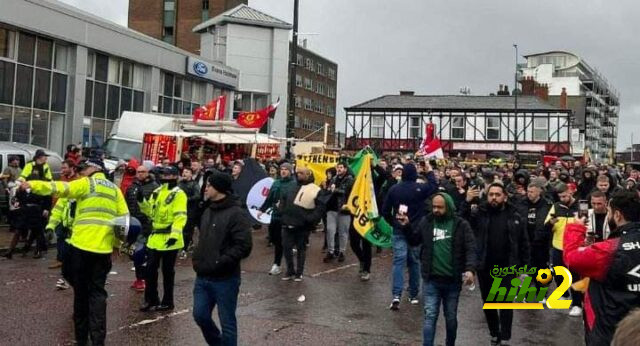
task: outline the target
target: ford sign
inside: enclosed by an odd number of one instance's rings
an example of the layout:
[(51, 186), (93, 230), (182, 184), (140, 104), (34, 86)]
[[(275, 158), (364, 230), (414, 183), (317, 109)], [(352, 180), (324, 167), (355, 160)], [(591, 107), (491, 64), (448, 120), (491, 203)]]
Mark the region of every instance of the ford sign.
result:
[(193, 64), (193, 68), (197, 75), (203, 76), (207, 74), (208, 70), (207, 66), (204, 63), (200, 62), (196, 62)]

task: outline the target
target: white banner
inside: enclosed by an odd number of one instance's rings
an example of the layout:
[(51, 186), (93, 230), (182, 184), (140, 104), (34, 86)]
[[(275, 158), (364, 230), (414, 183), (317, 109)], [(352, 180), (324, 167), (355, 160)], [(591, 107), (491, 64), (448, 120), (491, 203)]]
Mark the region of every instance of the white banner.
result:
[(262, 214), (260, 218), (258, 218), (259, 207), (260, 209), (268, 197), (272, 185), (274, 181), (272, 178), (268, 177), (257, 182), (250, 190), (247, 197), (247, 207), (250, 214), (259, 222), (263, 224), (270, 224), (271, 220), (271, 215), (272, 211), (270, 210)]

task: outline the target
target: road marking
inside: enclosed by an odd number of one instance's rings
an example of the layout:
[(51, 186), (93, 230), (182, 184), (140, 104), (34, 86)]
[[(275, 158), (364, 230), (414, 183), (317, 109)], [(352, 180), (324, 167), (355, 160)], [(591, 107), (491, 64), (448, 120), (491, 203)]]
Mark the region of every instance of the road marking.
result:
[[(310, 275), (314, 278), (323, 275), (328, 274), (342, 270), (347, 269), (351, 267), (358, 266), (360, 262), (356, 262), (356, 263), (349, 264), (334, 268), (320, 272)], [(373, 263), (373, 259), (385, 258), (389, 256), (389, 254), (378, 256), (371, 258)]]
[(132, 329), (141, 326), (150, 324), (169, 318), (187, 313), (191, 310), (188, 309), (184, 309), (182, 310), (176, 311), (166, 315), (162, 315), (157, 317), (153, 319), (147, 319), (125, 326), (120, 327), (116, 330), (108, 331), (107, 335), (113, 334), (113, 333), (127, 329)]

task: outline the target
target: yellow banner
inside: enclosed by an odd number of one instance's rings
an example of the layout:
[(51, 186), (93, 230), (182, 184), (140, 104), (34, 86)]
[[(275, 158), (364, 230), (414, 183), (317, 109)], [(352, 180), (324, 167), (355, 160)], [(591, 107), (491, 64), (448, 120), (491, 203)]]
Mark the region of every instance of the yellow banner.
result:
[(375, 228), (375, 224), (370, 217), (372, 215), (377, 215), (377, 207), (374, 194), (373, 181), (371, 175), (371, 154), (366, 154), (363, 158), (363, 162), (356, 178), (350, 195), (347, 204), (350, 211), (354, 216), (353, 224), (356, 230), (364, 237), (371, 230)]
[(314, 175), (314, 184), (319, 185), (326, 180), (326, 170), (337, 165), (338, 161), (338, 156), (329, 154), (309, 154), (305, 155), (300, 155), (296, 161), (296, 167), (302, 167), (310, 169)]

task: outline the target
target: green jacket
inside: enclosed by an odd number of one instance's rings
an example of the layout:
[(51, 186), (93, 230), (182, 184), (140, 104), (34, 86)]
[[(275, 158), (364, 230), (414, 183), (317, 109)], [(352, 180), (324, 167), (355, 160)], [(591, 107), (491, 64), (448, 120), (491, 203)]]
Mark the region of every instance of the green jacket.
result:
[(290, 176), (286, 178), (282, 178), (275, 180), (271, 188), (268, 196), (263, 205), (260, 209), (263, 213), (270, 209), (273, 209), (272, 220), (280, 220), (281, 215), (276, 205), (280, 199), (281, 196), (294, 189), (297, 187), (297, 183), (294, 178)]

